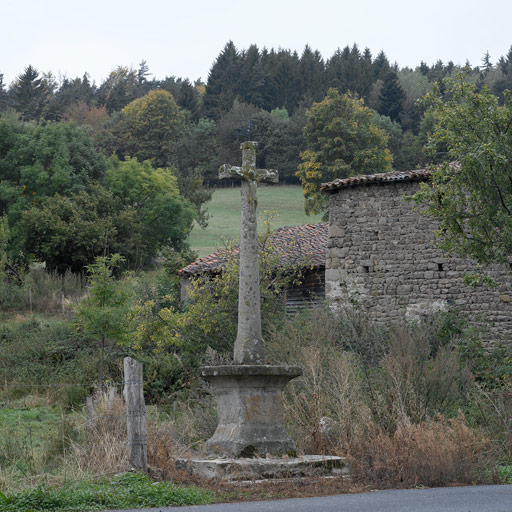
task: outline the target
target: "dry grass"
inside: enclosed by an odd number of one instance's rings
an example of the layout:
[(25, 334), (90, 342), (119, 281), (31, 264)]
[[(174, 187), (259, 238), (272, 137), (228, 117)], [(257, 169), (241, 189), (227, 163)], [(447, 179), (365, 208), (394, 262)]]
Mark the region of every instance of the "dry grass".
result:
[(65, 458), (64, 462), (75, 475), (92, 474), (99, 475), (114, 474), (129, 469), (127, 449), (126, 417), (124, 400), (118, 395), (109, 403), (108, 392), (98, 392), (94, 398), (96, 407), (93, 423), (91, 427), (87, 432), (84, 421), (82, 428), (84, 434), (79, 441), (73, 443), (69, 456)]
[[(322, 453), (348, 456), (351, 461), (353, 478), (362, 484), (383, 487), (408, 487), (418, 485), (428, 486), (493, 481), (494, 477), (489, 468), (497, 463), (495, 447), (486, 436), (476, 429), (471, 429), (462, 415), (457, 412), (460, 405), (469, 404), (468, 397), (474, 386), (470, 373), (450, 346), (434, 346), (424, 332), (405, 326), (397, 326), (377, 338), (378, 347), (371, 347), (364, 339), (366, 328), (352, 325), (350, 337), (360, 331), (359, 353), (343, 350), (347, 340), (338, 332), (339, 327), (325, 311), (310, 313), (305, 322), (299, 318), (278, 332), (271, 333), (270, 352), (275, 360), (285, 360), (303, 367), (304, 375), (289, 383), (286, 394), (286, 408), (289, 430), (302, 453)], [(350, 327), (349, 320), (345, 320), (345, 327)], [(366, 348), (371, 354), (364, 355)]]
[(352, 477), (356, 480), (379, 487), (443, 486), (455, 483), (480, 483), (493, 480), (493, 474), (485, 470), (491, 460), (492, 446), (491, 441), (481, 433), (467, 427), (463, 415), (449, 420), (439, 414), (435, 419), (417, 424), (405, 421), (399, 425), (394, 433), (387, 433), (372, 423), (360, 430), (357, 436), (353, 438), (348, 455), (350, 462)]

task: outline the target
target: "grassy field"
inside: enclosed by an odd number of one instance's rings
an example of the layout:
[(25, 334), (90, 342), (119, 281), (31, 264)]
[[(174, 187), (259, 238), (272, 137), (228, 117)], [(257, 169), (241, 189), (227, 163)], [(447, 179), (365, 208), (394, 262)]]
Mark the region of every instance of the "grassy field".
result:
[[(210, 216), (208, 228), (203, 229), (196, 225), (193, 230), (190, 239), (191, 248), (199, 252), (200, 257), (204, 256), (223, 246), (222, 239), (228, 240), (239, 239), (240, 225), (240, 213), (241, 205), (239, 188), (224, 188), (215, 190), (212, 200), (207, 206)], [(259, 220), (265, 212), (269, 212), (273, 215), (272, 228), (321, 222), (321, 216), (307, 216), (304, 211), (303, 203), (302, 186), (290, 186), (259, 187), (258, 192), (258, 206)], [(260, 220), (259, 228), (261, 231), (263, 224)]]

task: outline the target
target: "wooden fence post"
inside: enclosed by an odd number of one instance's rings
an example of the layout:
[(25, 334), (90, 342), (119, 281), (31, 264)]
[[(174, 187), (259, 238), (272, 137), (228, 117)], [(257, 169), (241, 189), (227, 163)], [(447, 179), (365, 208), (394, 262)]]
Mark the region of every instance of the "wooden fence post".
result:
[(108, 389), (107, 414), (108, 412), (109, 414), (112, 410), (115, 399), (117, 392), (117, 387), (115, 386), (110, 386)]
[(130, 461), (136, 469), (147, 471), (147, 437), (146, 414), (143, 392), (143, 377), (142, 364), (127, 356), (124, 360), (124, 396), (126, 403), (127, 425), (129, 457)]
[(89, 433), (90, 432), (92, 428), (94, 423), (95, 407), (94, 401), (92, 396), (88, 396), (86, 399), (86, 429)]

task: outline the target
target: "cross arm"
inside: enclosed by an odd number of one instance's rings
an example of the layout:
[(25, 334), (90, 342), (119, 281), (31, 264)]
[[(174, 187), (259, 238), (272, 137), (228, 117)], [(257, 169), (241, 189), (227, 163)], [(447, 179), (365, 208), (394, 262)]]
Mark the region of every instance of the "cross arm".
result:
[(241, 180), (245, 179), (244, 172), (242, 167), (233, 166), (228, 164), (225, 164), (219, 167), (219, 179), (241, 179)]
[(245, 169), (242, 167), (234, 166), (227, 164), (223, 164), (219, 170), (219, 179), (229, 179), (251, 181), (270, 183), (278, 183), (278, 170), (258, 169)]

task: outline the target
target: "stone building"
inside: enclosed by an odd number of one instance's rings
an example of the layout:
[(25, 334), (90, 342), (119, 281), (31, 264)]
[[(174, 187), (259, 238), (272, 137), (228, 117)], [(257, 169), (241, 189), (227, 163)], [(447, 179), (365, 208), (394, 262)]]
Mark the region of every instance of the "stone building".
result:
[[(265, 243), (271, 245), (276, 255), (276, 266), (293, 271), (300, 271), (301, 276), (299, 280), (290, 282), (284, 291), (284, 297), (287, 312), (291, 313), (311, 305), (323, 302), (325, 298), (325, 269), (327, 238), (328, 230), (327, 223), (319, 223), (285, 227), (279, 228), (272, 232)], [(231, 251), (227, 250), (220, 250), (197, 260), (177, 272), (181, 277), (181, 299), (186, 300), (188, 295), (187, 290), (190, 285), (191, 280), (200, 276), (215, 275), (221, 272), (229, 258), (238, 254), (240, 248), (236, 247)]]
[(420, 214), (415, 203), (404, 199), (417, 191), (421, 181), (429, 180), (429, 170), (423, 170), (359, 176), (322, 184), (322, 191), (330, 196), (329, 236), (325, 271), (326, 297), (329, 302), (342, 308), (357, 305), (369, 318), (387, 324), (407, 318), (416, 318), (433, 311), (444, 310), (453, 305), (467, 315), (471, 322), (485, 328), (484, 336), (488, 341), (509, 340), (512, 335), (511, 299), (512, 295), (512, 279), (508, 268), (496, 265), (485, 269), (484, 273), (494, 278), (498, 285), (494, 288), (468, 286), (463, 279), (465, 275), (475, 270), (475, 264), (470, 261), (446, 254), (433, 245), (433, 231), (438, 227), (433, 219)]

